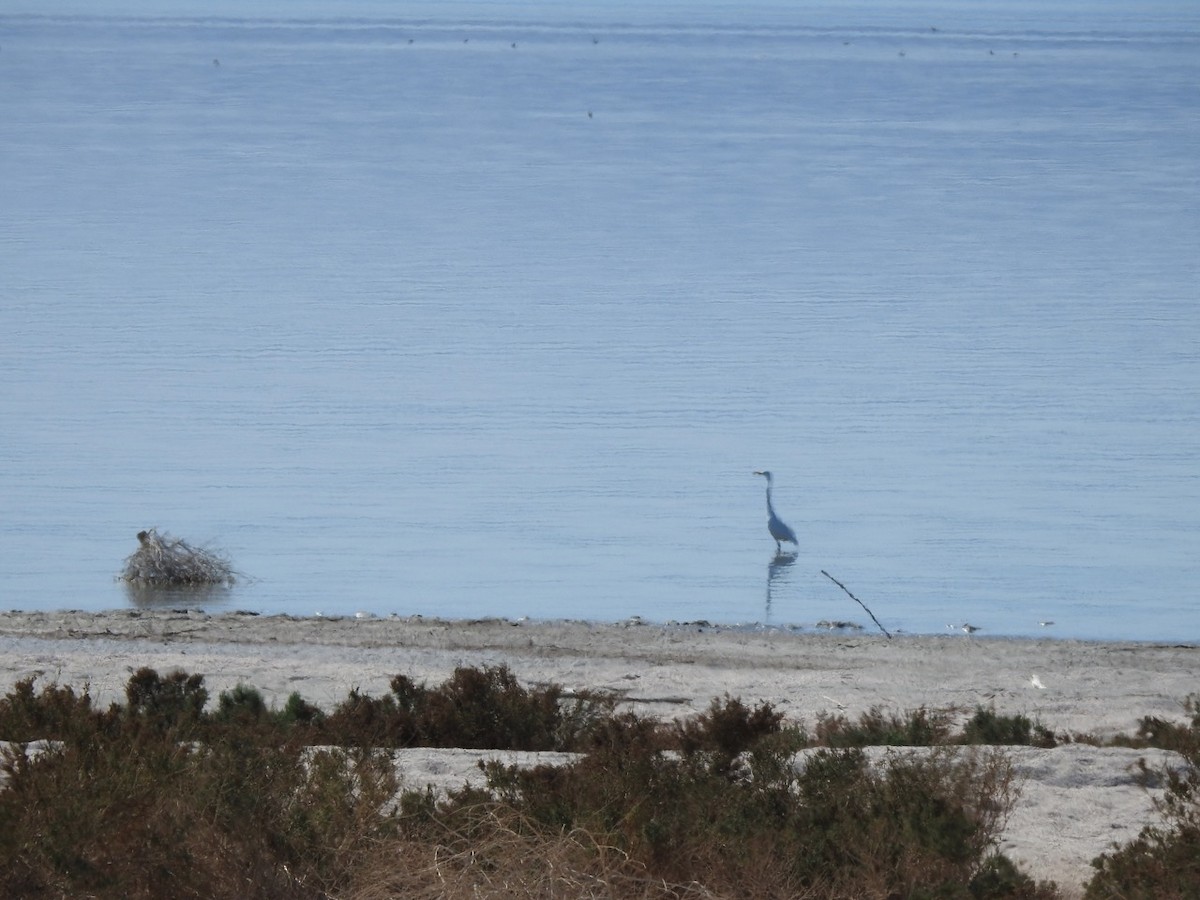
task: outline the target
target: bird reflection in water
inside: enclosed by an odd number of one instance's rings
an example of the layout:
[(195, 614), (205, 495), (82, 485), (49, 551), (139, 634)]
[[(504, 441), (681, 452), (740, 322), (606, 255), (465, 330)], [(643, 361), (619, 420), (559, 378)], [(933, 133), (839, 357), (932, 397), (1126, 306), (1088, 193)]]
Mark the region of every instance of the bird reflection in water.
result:
[(765, 622), (770, 624), (773, 595), (775, 589), (789, 580), (788, 569), (795, 563), (798, 553), (782, 551), (775, 555), (768, 565), (766, 591), (766, 609)]

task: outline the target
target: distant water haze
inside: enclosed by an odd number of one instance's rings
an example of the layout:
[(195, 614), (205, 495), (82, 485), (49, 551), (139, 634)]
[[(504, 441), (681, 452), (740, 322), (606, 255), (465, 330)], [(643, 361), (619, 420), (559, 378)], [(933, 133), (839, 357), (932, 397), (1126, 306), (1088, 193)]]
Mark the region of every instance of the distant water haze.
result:
[[(1178, 3), (903, 5), (599, 5), (441, 4), (410, 9), (374, 4), (204, 9), (147, 0), (101, 14), (68, 3), (0, 12), (0, 608), (105, 609), (144, 603), (295, 613), (669, 620), (813, 628), (818, 621), (873, 622), (822, 570), (842, 581), (892, 631), (1071, 637), (1200, 641), (1200, 12)], [(136, 598), (113, 578), (149, 527), (221, 550), (245, 576), (228, 592)], [(774, 472), (773, 507), (798, 537), (795, 559), (779, 560), (766, 522), (762, 469)]]

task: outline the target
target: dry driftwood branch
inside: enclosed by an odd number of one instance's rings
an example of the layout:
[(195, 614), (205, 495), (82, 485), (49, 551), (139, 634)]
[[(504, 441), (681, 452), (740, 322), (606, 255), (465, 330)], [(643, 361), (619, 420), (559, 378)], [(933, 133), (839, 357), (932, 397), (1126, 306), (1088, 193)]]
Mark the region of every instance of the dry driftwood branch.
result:
[(139, 548), (127, 558), (120, 579), (136, 587), (194, 587), (231, 586), (236, 582), (235, 573), (228, 560), (213, 551), (192, 546), (183, 540), (159, 533), (153, 528), (138, 533)]
[(875, 623), (890, 641), (891, 635), (882, 625), (869, 608), (837, 579), (824, 570), (820, 572), (831, 580), (864, 609)]

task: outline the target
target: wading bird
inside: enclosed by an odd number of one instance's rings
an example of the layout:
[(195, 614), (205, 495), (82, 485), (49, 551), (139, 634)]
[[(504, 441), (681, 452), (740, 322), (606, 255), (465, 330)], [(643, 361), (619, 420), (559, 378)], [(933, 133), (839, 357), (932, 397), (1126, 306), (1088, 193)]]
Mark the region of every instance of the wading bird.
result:
[(780, 519), (774, 511), (771, 499), (773, 480), (772, 472), (765, 471), (756, 471), (752, 474), (765, 477), (767, 483), (766, 494), (768, 517), (768, 531), (777, 544), (777, 554), (783, 554), (781, 542), (789, 542), (798, 546), (798, 541), (793, 530)]

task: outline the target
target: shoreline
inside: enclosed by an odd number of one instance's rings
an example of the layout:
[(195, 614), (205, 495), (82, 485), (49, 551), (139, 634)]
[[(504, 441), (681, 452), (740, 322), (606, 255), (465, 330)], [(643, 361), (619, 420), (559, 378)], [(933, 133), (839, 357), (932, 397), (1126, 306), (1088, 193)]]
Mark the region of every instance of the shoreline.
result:
[[(609, 623), (491, 619), (453, 620), (420, 617), (307, 617), (170, 610), (121, 610), (113, 611), (0, 612), (0, 674), (11, 682), (34, 672), (67, 683), (88, 681), (97, 694), (123, 689), (126, 667), (139, 658), (203, 673), (213, 693), (241, 682), (260, 688), (268, 700), (283, 702), (293, 689), (320, 706), (339, 701), (351, 687), (383, 693), (392, 674), (440, 682), (459, 665), (505, 665), (529, 683), (556, 682), (568, 690), (607, 688), (659, 715), (689, 715), (723, 694), (771, 703), (791, 719), (813, 720), (822, 711), (855, 716), (875, 706), (902, 711), (921, 707), (972, 712), (977, 705), (994, 705), (999, 712), (1025, 714), (1056, 730), (1105, 736), (1132, 730), (1143, 715), (1183, 720), (1180, 702), (1199, 687), (1191, 673), (1200, 667), (1200, 644), (942, 635), (893, 635), (837, 631), (819, 633), (700, 624)], [(98, 644), (90, 654), (81, 652), (84, 641)], [(115, 668), (122, 670), (119, 684), (112, 683)]]
[[(0, 674), (6, 694), (18, 680), (30, 677), (88, 691), (99, 706), (123, 699), (128, 678), (142, 666), (204, 675), (211, 702), (240, 683), (258, 688), (269, 705), (281, 707), (293, 691), (328, 710), (355, 689), (378, 697), (397, 673), (434, 684), (447, 680), (457, 666), (505, 666), (526, 685), (558, 684), (566, 691), (610, 690), (640, 714), (675, 720), (706, 711), (713, 699), (729, 695), (750, 704), (768, 702), (789, 721), (810, 729), (823, 716), (841, 715), (852, 720), (873, 708), (899, 713), (925, 708), (949, 714), (958, 725), (982, 706), (1006, 715), (1023, 715), (1060, 735), (1106, 738), (1135, 732), (1144, 715), (1186, 723), (1182, 700), (1199, 689), (1200, 645), (987, 637), (959, 634), (935, 636), (795, 632), (698, 625), (487, 620), (461, 621), (422, 618), (318, 618), (165, 610), (124, 610), (109, 612), (0, 612)], [(1068, 895), (1090, 876), (1090, 859), (1156, 820), (1151, 793), (1139, 787), (1131, 770), (1141, 756), (1155, 766), (1171, 757), (1160, 752), (1064, 743), (1051, 750), (1012, 748), (1014, 763), (1026, 782), (1000, 847), (1036, 877), (1056, 880)], [(406, 779), (447, 787), (477, 775), (474, 753), (414, 749), (405, 752)]]

